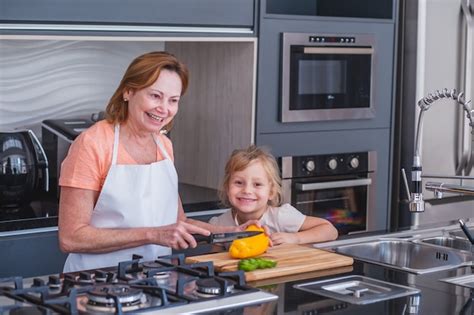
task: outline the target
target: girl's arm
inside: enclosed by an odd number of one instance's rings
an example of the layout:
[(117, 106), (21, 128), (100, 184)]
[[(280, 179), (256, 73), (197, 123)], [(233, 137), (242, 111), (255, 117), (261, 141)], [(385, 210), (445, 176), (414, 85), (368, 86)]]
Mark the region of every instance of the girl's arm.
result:
[(270, 235), (274, 245), (285, 243), (301, 244), (322, 242), (326, 241), (335, 240), (338, 235), (337, 229), (327, 220), (318, 217), (306, 216), (306, 217), (299, 231), (295, 233), (274, 233)]

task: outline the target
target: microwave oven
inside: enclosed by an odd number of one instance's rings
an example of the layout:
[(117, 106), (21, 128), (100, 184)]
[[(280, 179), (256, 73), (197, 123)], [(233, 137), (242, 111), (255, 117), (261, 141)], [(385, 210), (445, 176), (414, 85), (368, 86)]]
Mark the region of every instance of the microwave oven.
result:
[(280, 121), (285, 122), (316, 121), (358, 119), (367, 119), (375, 117), (373, 82), (374, 82), (375, 48), (375, 36), (368, 34), (348, 34), (340, 35), (297, 33), (283, 33), (282, 44), (281, 101), (281, 111)]

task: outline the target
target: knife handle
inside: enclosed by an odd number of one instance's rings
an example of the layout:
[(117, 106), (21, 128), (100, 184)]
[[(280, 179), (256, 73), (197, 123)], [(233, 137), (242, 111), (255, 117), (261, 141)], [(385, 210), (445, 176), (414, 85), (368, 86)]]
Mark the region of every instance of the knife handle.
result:
[(203, 242), (210, 243), (211, 241), (212, 234), (211, 234), (208, 236), (203, 235), (199, 234), (190, 234), (193, 236), (197, 243)]

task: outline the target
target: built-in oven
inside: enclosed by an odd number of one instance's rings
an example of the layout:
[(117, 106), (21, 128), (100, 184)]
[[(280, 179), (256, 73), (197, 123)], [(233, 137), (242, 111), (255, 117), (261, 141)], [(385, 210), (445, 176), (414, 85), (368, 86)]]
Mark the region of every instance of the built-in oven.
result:
[(282, 175), (283, 201), (291, 204), (304, 214), (324, 218), (333, 223), (338, 230), (340, 235), (375, 230), (377, 226), (372, 214), (375, 210), (375, 187), (377, 160), (375, 151), (361, 152), (284, 157), (279, 158)]
[(281, 114), (280, 118), (282, 122), (320, 121), (331, 120), (364, 119), (375, 117), (373, 84), (374, 80), (375, 50), (375, 36), (368, 34), (340, 34), (336, 35), (299, 33), (283, 33), (282, 42), (281, 99)]

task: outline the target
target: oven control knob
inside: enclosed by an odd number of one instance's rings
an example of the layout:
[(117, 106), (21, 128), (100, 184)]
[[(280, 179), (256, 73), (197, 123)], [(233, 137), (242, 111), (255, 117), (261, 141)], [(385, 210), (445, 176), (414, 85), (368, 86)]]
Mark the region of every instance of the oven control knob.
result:
[(328, 166), (330, 170), (335, 170), (337, 168), (338, 164), (337, 159), (335, 158), (331, 158), (328, 162)]
[(353, 169), (357, 169), (358, 168), (360, 163), (358, 158), (356, 157), (352, 157), (349, 162), (349, 166)]
[(314, 171), (315, 167), (315, 162), (312, 160), (308, 160), (305, 164), (305, 169), (309, 172), (310, 172)]

